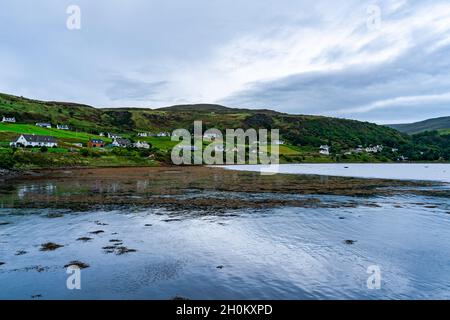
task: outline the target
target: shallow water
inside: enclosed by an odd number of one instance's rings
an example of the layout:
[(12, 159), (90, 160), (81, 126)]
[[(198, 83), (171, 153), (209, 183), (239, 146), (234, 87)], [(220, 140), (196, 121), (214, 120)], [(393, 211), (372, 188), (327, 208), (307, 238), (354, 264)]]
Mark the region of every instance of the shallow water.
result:
[(355, 164), (334, 163), (330, 164), (285, 164), (264, 166), (260, 165), (244, 165), (220, 166), (227, 169), (246, 171), (269, 172), (297, 174), (310, 174), (330, 176), (353, 177), (365, 178), (388, 179), (414, 180), (435, 181), (450, 182), (450, 164), (366, 164)]
[[(450, 299), (450, 203), (449, 198), (408, 194), (362, 197), (335, 195), (313, 195), (206, 190), (193, 188), (174, 196), (188, 202), (197, 197), (267, 201), (275, 199), (319, 199), (320, 205), (309, 207), (280, 206), (276, 207), (206, 209), (146, 207), (129, 204), (112, 210), (93, 208), (81, 211), (64, 209), (5, 207), (0, 210), (0, 263), (0, 299), (169, 299), (178, 296), (194, 299), (424, 299)], [(81, 270), (81, 290), (68, 290), (66, 286), (68, 275), (64, 266), (75, 260), (88, 264), (88, 268)], [(381, 271), (381, 289), (367, 289), (368, 267), (377, 265)], [(61, 193), (60, 185), (45, 180), (36, 191), (49, 197), (54, 193)], [(65, 181), (64, 193), (79, 194), (81, 189), (89, 189), (74, 177), (70, 184)], [(16, 196), (18, 191), (34, 189), (38, 181), (22, 181), (16, 186), (11, 186), (11, 192)], [(64, 246), (52, 251), (40, 251), (41, 244), (52, 242)], [(110, 181), (111, 187), (102, 186), (109, 192), (123, 192), (122, 187), (112, 188), (116, 181)], [(118, 247), (125, 247), (137, 251), (120, 254)], [(87, 242), (76, 240), (82, 237), (92, 238)], [(178, 175), (172, 183), (186, 176)], [(445, 188), (437, 185), (434, 189)]]

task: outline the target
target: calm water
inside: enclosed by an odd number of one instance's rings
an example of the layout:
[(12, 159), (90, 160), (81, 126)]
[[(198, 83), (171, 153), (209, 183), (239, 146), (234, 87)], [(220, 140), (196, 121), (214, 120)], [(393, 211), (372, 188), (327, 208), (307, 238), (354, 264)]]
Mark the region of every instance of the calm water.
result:
[(450, 164), (352, 164), (334, 163), (332, 164), (285, 164), (268, 166), (254, 165), (245, 165), (223, 166), (224, 168), (245, 171), (252, 171), (273, 172), (295, 174), (309, 174), (333, 176), (350, 177), (389, 179), (437, 181), (450, 182)]
[[(83, 211), (43, 208), (39, 209), (7, 208), (0, 209), (0, 263), (0, 298), (49, 299), (132, 299), (169, 299), (178, 296), (194, 299), (364, 299), (412, 298), (417, 299), (450, 299), (450, 203), (449, 198), (408, 194), (365, 198), (344, 196), (241, 193), (222, 191), (194, 190), (190, 196), (260, 199), (318, 197), (325, 205), (312, 208), (292, 207), (211, 210), (148, 208), (130, 206), (114, 210), (94, 209)], [(81, 271), (81, 290), (67, 290), (66, 285), (67, 274), (64, 266), (75, 259), (90, 265)], [(377, 265), (381, 270), (381, 289), (373, 290), (367, 289), (367, 267)], [(122, 246), (136, 251), (120, 255), (110, 247), (120, 240)], [(53, 242), (64, 246), (54, 251), (39, 251), (42, 243)], [(36, 189), (36, 182), (22, 183), (13, 193)], [(56, 186), (45, 181), (45, 192), (51, 194)], [(93, 238), (88, 242), (78, 241), (80, 237)], [(349, 200), (356, 204), (348, 207)], [(79, 185), (75, 178), (72, 185)]]

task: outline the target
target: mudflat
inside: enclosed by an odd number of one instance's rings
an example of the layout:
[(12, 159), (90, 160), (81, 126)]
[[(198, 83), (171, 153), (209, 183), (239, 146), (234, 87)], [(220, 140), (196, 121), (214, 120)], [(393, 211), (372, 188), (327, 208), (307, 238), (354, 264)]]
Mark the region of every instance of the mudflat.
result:
[[(307, 195), (326, 195), (347, 196), (362, 200), (339, 201), (339, 206), (353, 206), (363, 201), (364, 205), (377, 206), (366, 197), (377, 196), (387, 196), (395, 194), (414, 194), (449, 197), (450, 190), (435, 188), (439, 183), (430, 182), (351, 178), (287, 174), (261, 175), (255, 172), (245, 172), (225, 170), (221, 168), (197, 166), (181, 167), (136, 167), (30, 171), (21, 176), (3, 183), (0, 188), (0, 199), (3, 207), (61, 208), (81, 210), (101, 206), (128, 206), (133, 205), (151, 207), (160, 207), (182, 209), (219, 209), (260, 208), (284, 206), (311, 207), (326, 207), (335, 205)], [(243, 194), (262, 194), (266, 197), (244, 197)]]

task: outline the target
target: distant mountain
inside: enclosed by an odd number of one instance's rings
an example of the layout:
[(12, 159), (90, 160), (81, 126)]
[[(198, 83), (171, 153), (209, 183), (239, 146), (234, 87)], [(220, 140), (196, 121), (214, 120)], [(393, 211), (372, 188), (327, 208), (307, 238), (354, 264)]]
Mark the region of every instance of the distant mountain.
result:
[(443, 117), (430, 119), (418, 122), (406, 124), (392, 124), (387, 126), (408, 134), (414, 134), (426, 131), (437, 130), (441, 130), (450, 129), (450, 116), (448, 117)]
[(216, 104), (188, 104), (184, 105), (177, 105), (166, 107), (155, 109), (161, 111), (168, 111), (172, 112), (176, 111), (181, 112), (192, 112), (190, 111), (199, 112), (206, 112), (229, 113), (240, 113), (244, 112), (251, 113), (280, 113), (275, 111), (267, 109), (253, 109), (231, 108)]

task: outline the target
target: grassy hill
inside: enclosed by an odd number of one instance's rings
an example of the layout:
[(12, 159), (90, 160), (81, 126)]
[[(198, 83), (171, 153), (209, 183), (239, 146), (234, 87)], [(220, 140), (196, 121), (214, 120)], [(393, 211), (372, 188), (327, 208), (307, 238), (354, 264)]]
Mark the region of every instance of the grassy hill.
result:
[[(395, 161), (402, 155), (414, 161), (426, 160), (430, 161), (450, 159), (450, 152), (448, 140), (450, 136), (446, 130), (418, 136), (411, 136), (386, 126), (380, 126), (373, 123), (319, 116), (299, 115), (292, 115), (269, 110), (236, 109), (212, 104), (180, 105), (158, 109), (124, 108), (110, 109), (100, 109), (76, 103), (39, 101), (0, 93), (0, 116), (15, 117), (17, 124), (0, 123), (0, 148), (8, 149), (9, 142), (21, 133), (48, 135), (56, 137), (65, 146), (70, 147), (66, 143), (81, 142), (85, 144), (90, 138), (99, 138), (99, 132), (112, 132), (136, 140), (147, 140), (156, 150), (156, 156), (166, 161), (167, 153), (177, 142), (172, 141), (167, 137), (137, 137), (137, 132), (170, 132), (176, 129), (183, 128), (193, 131), (193, 121), (202, 120), (203, 129), (216, 128), (220, 130), (241, 128), (246, 129), (279, 129), (281, 137), (286, 143), (280, 149), (282, 161), (289, 162), (313, 162), (352, 161), (356, 162)], [(382, 145), (386, 147), (382, 153), (375, 154), (348, 152), (360, 145), (364, 147), (371, 145)], [(34, 122), (50, 122), (54, 125), (59, 124), (69, 125), (71, 131), (36, 127)], [(332, 156), (319, 156), (319, 147), (322, 143), (331, 146)], [(130, 160), (130, 155), (117, 154), (113, 157), (126, 157), (121, 160), (107, 160), (118, 165)], [(149, 154), (132, 153), (133, 163), (138, 164)], [(106, 154), (100, 153), (91, 156), (106, 159)], [(433, 122), (439, 122), (441, 127), (445, 125), (445, 118)], [(70, 157), (61, 161), (71, 161)], [(104, 138), (108, 143), (112, 140)], [(395, 153), (391, 148), (398, 149)]]
[(0, 93), (0, 115), (15, 117), (18, 123), (33, 124), (36, 122), (50, 122), (54, 124), (66, 124), (81, 131), (88, 131), (111, 128), (111, 119), (102, 111), (90, 106), (72, 103), (58, 102), (48, 102), (28, 99)]
[[(54, 124), (68, 124), (73, 132), (62, 132), (58, 130), (46, 131), (44, 133), (67, 139), (76, 139), (85, 141), (94, 135), (107, 131), (132, 136), (141, 131), (151, 132), (170, 131), (180, 128), (192, 129), (194, 120), (202, 120), (204, 129), (215, 128), (222, 130), (229, 128), (264, 128), (268, 129), (275, 128), (280, 129), (281, 138), (295, 146), (316, 148), (323, 144), (331, 145), (335, 152), (362, 145), (364, 146), (380, 144), (392, 147), (398, 147), (410, 143), (410, 137), (394, 129), (366, 122), (318, 116), (296, 115), (285, 114), (269, 110), (236, 109), (213, 104), (181, 105), (157, 109), (122, 108), (114, 109), (100, 109), (85, 105), (72, 103), (39, 101), (0, 93), (0, 116), (14, 116), (21, 125), (32, 125), (36, 122), (50, 122)], [(38, 133), (36, 128), (23, 126), (13, 128), (10, 133)], [(7, 135), (7, 128), (5, 124), (0, 129), (3, 136)], [(164, 143), (164, 149), (170, 148), (170, 144)]]
[(54, 124), (67, 124), (75, 131), (80, 131), (90, 134), (97, 134), (103, 131), (126, 133), (132, 134), (141, 131), (157, 132), (162, 131), (170, 131), (180, 128), (192, 129), (194, 120), (202, 120), (204, 129), (215, 128), (222, 130), (229, 128), (264, 128), (268, 129), (278, 128), (282, 137), (294, 145), (318, 147), (322, 144), (329, 144), (338, 149), (354, 147), (358, 145), (381, 144), (391, 146), (397, 146), (408, 142), (408, 137), (393, 129), (365, 122), (316, 116), (296, 115), (290, 115), (268, 110), (235, 109), (213, 104), (187, 105), (174, 106), (155, 110), (151, 109), (126, 108), (112, 109), (98, 109), (90, 106), (72, 103), (38, 101), (4, 94), (0, 94), (0, 115), (16, 117), (19, 124), (33, 124), (37, 122), (50, 122)]
[(446, 132), (450, 132), (450, 116), (448, 117), (443, 117), (430, 119), (414, 123), (404, 124), (393, 124), (388, 126), (395, 129), (408, 134), (414, 134), (426, 131), (439, 130)]
[(109, 141), (108, 142), (112, 140), (100, 136), (83, 132), (78, 132), (66, 130), (59, 130), (55, 128), (43, 128), (30, 124), (6, 123), (0, 123), (0, 141), (5, 140), (5, 136), (9, 138), (21, 134), (31, 134), (52, 136), (60, 140), (70, 142), (76, 142), (87, 143), (91, 139), (95, 138)]

